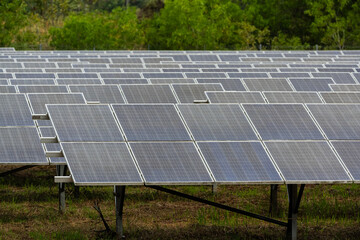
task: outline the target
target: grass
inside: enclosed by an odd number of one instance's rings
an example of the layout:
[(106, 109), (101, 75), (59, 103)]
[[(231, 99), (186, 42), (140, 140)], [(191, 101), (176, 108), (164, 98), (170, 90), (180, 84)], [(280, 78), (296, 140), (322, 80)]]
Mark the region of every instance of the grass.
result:
[[(79, 197), (74, 197), (74, 187), (69, 184), (66, 189), (67, 199), (67, 209), (65, 214), (58, 214), (58, 208), (57, 187), (53, 180), (55, 172), (55, 167), (37, 167), (0, 179), (0, 239), (112, 239), (100, 231), (105, 229), (97, 213), (92, 207), (97, 200), (109, 225), (114, 229), (115, 225), (113, 187), (81, 187)], [(127, 187), (124, 209), (124, 229), (127, 239), (283, 239), (286, 228), (215, 208), (143, 187)], [(360, 235), (360, 186), (353, 184), (346, 185), (306, 185), (298, 216), (298, 229), (299, 239), (358, 239)], [(218, 186), (217, 194), (213, 194), (210, 186), (184, 186), (171, 188), (182, 192), (259, 214), (269, 216), (269, 198), (270, 186)], [(287, 195), (285, 186), (280, 186), (278, 196), (279, 213), (276, 218), (286, 222), (287, 210)], [(6, 171), (5, 167), (1, 167), (0, 172)]]

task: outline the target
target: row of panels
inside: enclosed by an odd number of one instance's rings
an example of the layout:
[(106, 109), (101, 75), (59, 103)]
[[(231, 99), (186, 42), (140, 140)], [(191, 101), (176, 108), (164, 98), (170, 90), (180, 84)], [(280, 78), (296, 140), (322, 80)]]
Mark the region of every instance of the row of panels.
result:
[[(229, 105), (191, 105), (115, 105), (98, 105), (94, 106), (82, 105), (47, 105), (48, 111), (75, 183), (80, 185), (149, 184), (207, 184), (214, 182), (226, 184), (239, 183), (264, 183), (285, 181), (288, 183), (347, 182), (358, 173), (359, 168), (356, 157), (343, 159), (339, 155), (352, 154), (347, 151), (350, 146), (358, 145), (359, 135), (348, 129), (358, 129), (357, 123), (348, 120), (339, 127), (335, 121), (345, 121), (350, 113), (356, 112), (360, 113), (360, 105), (306, 105), (270, 105), (259, 104)], [(75, 113), (85, 117), (75, 120)], [(339, 108), (346, 116), (338, 116)], [(305, 109), (310, 109), (312, 116)], [(321, 127), (317, 126), (318, 121)]]

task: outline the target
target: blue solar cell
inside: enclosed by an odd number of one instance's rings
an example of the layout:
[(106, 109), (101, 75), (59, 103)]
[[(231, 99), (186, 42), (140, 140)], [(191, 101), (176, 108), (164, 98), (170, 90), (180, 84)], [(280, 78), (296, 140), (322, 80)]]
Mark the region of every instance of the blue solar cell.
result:
[(243, 106), (260, 135), (263, 140), (313, 140), (324, 139), (324, 138), (319, 130), (302, 104), (243, 104)]
[(216, 104), (200, 105), (180, 104), (178, 107), (187, 125), (196, 141), (209, 141), (216, 140), (214, 141), (239, 140), (258, 140), (250, 125), (239, 106), (236, 104)]
[(125, 133), (125, 135), (128, 141), (187, 141), (191, 139), (174, 106), (175, 105), (143, 105), (135, 104), (133, 105), (112, 105), (115, 113)]
[(281, 184), (282, 180), (266, 152), (260, 142), (197, 142), (214, 177), (216, 182), (233, 183), (262, 183), (277, 182)]

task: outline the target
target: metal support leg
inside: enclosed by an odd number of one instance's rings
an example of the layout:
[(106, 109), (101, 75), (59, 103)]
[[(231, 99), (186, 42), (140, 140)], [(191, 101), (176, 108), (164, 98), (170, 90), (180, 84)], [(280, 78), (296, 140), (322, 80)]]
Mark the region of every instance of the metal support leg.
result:
[(288, 221), (287, 232), (287, 236), (286, 236), (288, 240), (296, 240), (297, 238), (297, 211), (296, 207), (298, 199), (297, 198), (297, 185), (295, 184), (291, 184), (287, 185), (287, 186), (289, 202)]
[(116, 229), (117, 239), (122, 239), (124, 238), (123, 231), (123, 207), (125, 196), (125, 186), (116, 186), (114, 187), (115, 195), (115, 199), (116, 217)]
[[(65, 199), (65, 183), (60, 183), (58, 184), (59, 190), (59, 209), (60, 213), (64, 213), (65, 211), (66, 206)], [(56, 166), (56, 171), (58, 176), (65, 176), (66, 174), (67, 166), (65, 165), (60, 165)]]
[(278, 185), (274, 184), (271, 184), (270, 189), (270, 205), (269, 212), (271, 216), (276, 216), (278, 212), (278, 200), (277, 202), (278, 196)]
[(217, 184), (213, 184), (212, 187), (212, 193), (215, 194), (216, 194), (218, 189), (218, 185)]

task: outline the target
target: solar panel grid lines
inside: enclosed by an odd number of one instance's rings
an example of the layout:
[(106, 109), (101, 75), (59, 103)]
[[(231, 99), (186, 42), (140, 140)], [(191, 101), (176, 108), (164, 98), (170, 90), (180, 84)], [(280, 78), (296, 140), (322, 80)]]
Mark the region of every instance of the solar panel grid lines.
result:
[(207, 164), (211, 172), (216, 184), (282, 184), (284, 182), (271, 160), (268, 154), (263, 147), (261, 142), (257, 141), (228, 141), (224, 142), (212, 141), (207, 141), (205, 142), (199, 141), (194, 143), (198, 146), (200, 152)]
[(49, 163), (45, 156), (44, 151), (41, 144), (38, 132), (35, 126), (29, 127), (0, 127), (0, 165), (48, 165)]
[(247, 79), (242, 79), (244, 83), (244, 84), (249, 91), (292, 91), (293, 87), (291, 86), (286, 78), (245, 78)]
[(250, 121), (253, 125), (259, 135), (260, 140), (267, 140), (323, 140), (325, 139), (322, 133), (303, 104), (241, 104), (245, 111)]
[(0, 93), (0, 127), (13, 127), (17, 126), (18, 127), (35, 126), (34, 122), (33, 122), (31, 114), (30, 107), (27, 101), (25, 94), (15, 93)]
[(68, 93), (68, 90), (66, 85), (18, 85), (17, 87), (20, 93)]
[(109, 84), (105, 85), (88, 85), (84, 84), (86, 85), (69, 85), (70, 92), (74, 93), (78, 92), (83, 94), (86, 101), (89, 102), (97, 102), (105, 104), (118, 103), (123, 103), (125, 102), (122, 94), (120, 89), (118, 85), (113, 85)]
[(205, 91), (205, 94), (210, 103), (266, 103), (266, 102), (261, 92), (257, 91), (248, 92), (238, 91)]
[(84, 104), (87, 102), (86, 101), (83, 94), (81, 93), (28, 93), (26, 95), (29, 101), (30, 109), (33, 114), (45, 114), (47, 113), (46, 104)]
[(130, 147), (137, 163), (143, 174), (145, 185), (211, 185), (214, 181), (196, 147), (193, 142), (130, 142)]
[(360, 126), (360, 122), (357, 120), (360, 119), (360, 104), (350, 104), (352, 103), (344, 104), (328, 103), (326, 104), (305, 104), (305, 106), (325, 136), (329, 140), (355, 140), (359, 139), (360, 133), (359, 134)]
[(329, 84), (329, 86), (333, 92), (339, 92), (337, 91), (344, 92), (359, 92), (360, 90), (360, 84)]
[[(126, 143), (122, 142), (72, 142), (68, 142), (66, 143), (61, 143), (61, 147), (75, 185), (80, 186), (129, 185), (143, 185), (144, 182), (141, 176), (132, 156)], [(101, 158), (101, 162), (97, 160)]]
[(172, 89), (170, 84), (134, 84), (128, 85), (122, 84), (120, 87), (128, 103), (140, 103), (138, 104), (147, 103), (177, 103), (178, 101)]
[(338, 91), (334, 92), (319, 92), (319, 93), (326, 103), (345, 103), (343, 104), (350, 103), (360, 103), (360, 92), (352, 91), (346, 91), (344, 92)]
[(335, 83), (333, 79), (331, 78), (289, 78), (289, 80), (294, 87), (296, 91), (317, 91), (315, 92), (322, 91), (332, 91), (329, 85)]
[(224, 91), (224, 90), (223, 86), (219, 83), (213, 83), (215, 84), (208, 83), (200, 84), (202, 83), (197, 83), (195, 84), (171, 84), (177, 98), (180, 103), (193, 103), (195, 99), (196, 100), (206, 100), (205, 91)]
[(306, 91), (296, 92), (298, 91), (291, 91), (287, 92), (283, 91), (263, 91), (262, 93), (266, 99), (268, 103), (323, 103), (322, 98), (320, 97), (318, 92)]
[(346, 167), (346, 169), (350, 172), (348, 173), (353, 179), (355, 184), (360, 182), (359, 166), (358, 162), (359, 160), (358, 156), (359, 150), (359, 144), (360, 142), (356, 140), (357, 141), (351, 140), (353, 141), (345, 140), (347, 141), (337, 140), (333, 140), (335, 141), (330, 141), (330, 143), (333, 147), (335, 152), (336, 152), (343, 163)]
[(258, 140), (258, 139), (250, 124), (244, 114), (242, 110), (238, 104), (177, 104), (177, 107), (184, 121), (195, 141), (230, 141), (253, 140)]
[(60, 142), (123, 142), (124, 138), (119, 125), (109, 105), (99, 104), (90, 105), (84, 104), (47, 104), (46, 106), (48, 114), (57, 136)]
[(264, 143), (270, 154), (276, 163), (285, 179), (285, 184), (317, 184), (321, 183), (325, 184), (340, 183), (350, 183), (354, 181), (352, 179), (348, 174), (328, 142), (324, 140), (325, 141), (265, 141)]
[(185, 126), (174, 104), (110, 104), (116, 117), (125, 136), (126, 141), (192, 141), (188, 131)]

